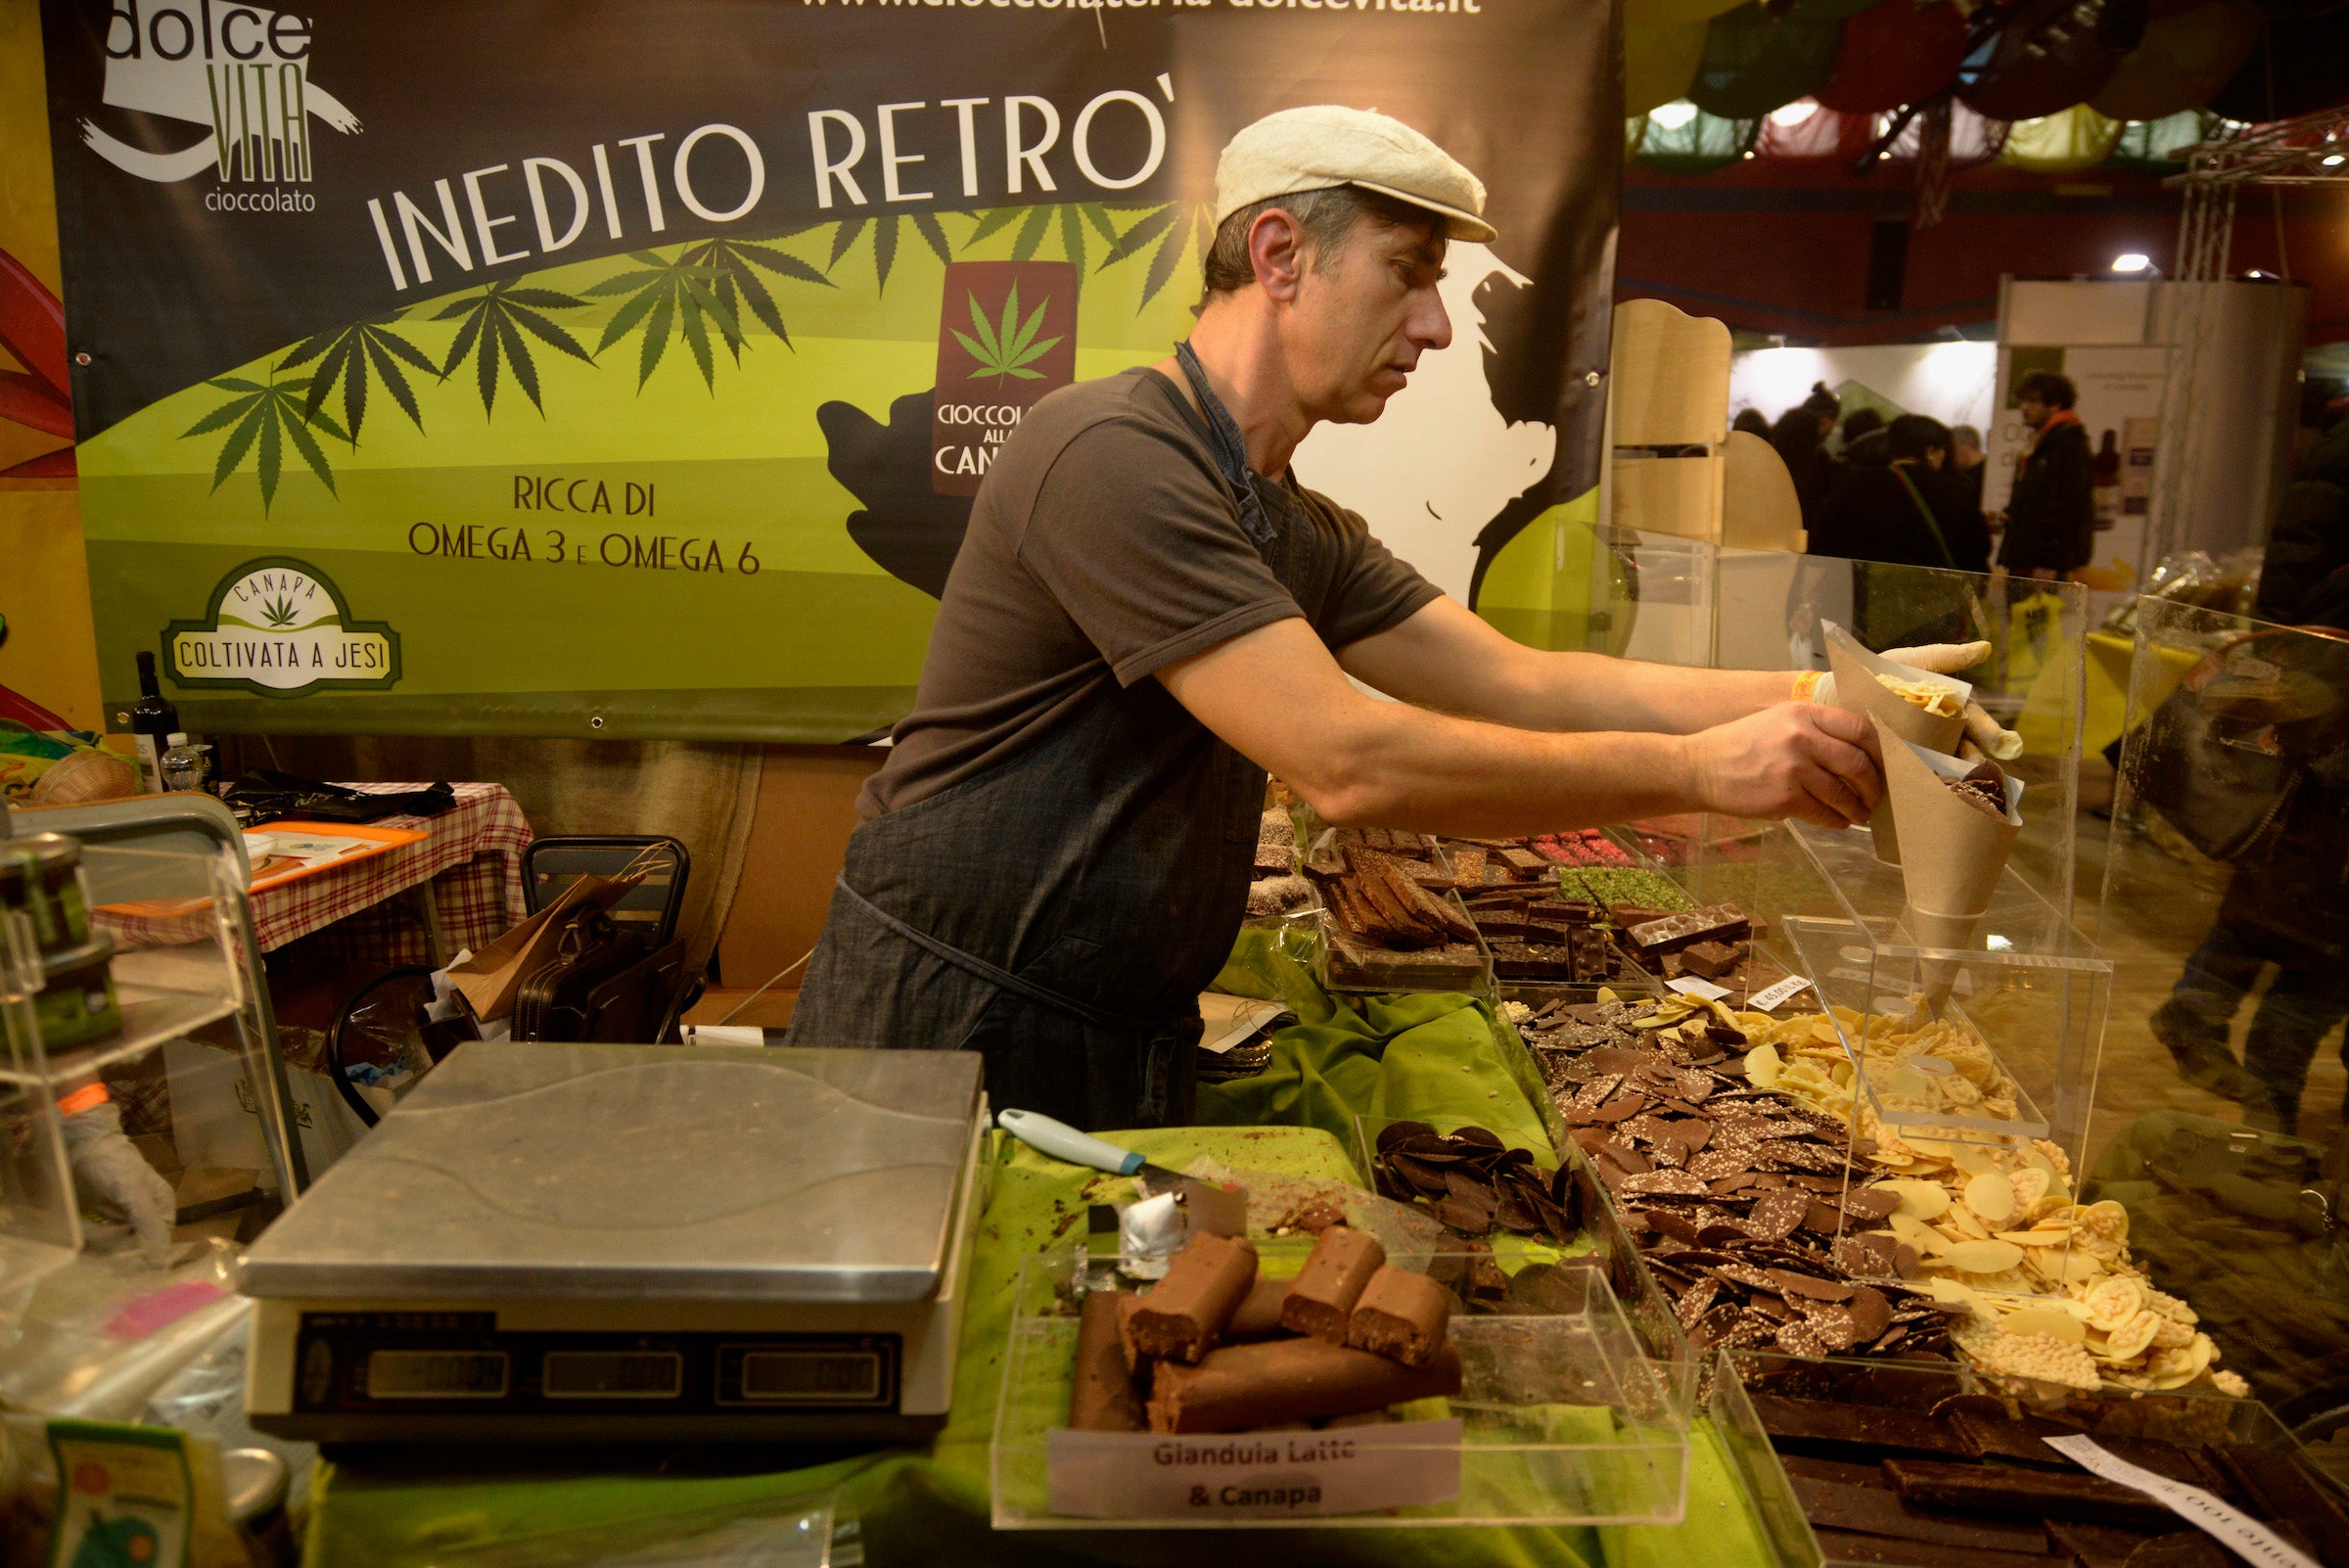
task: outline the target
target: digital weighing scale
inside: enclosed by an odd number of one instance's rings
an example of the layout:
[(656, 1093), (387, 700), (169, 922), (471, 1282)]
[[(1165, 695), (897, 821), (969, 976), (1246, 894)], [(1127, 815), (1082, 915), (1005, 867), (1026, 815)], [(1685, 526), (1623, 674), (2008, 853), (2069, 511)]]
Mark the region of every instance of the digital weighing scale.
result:
[(470, 1042), (453, 1052), (249, 1250), (242, 1288), (257, 1302), (247, 1387), (251, 1421), (265, 1433), (317, 1442), (590, 1442), (897, 1440), (937, 1430), (948, 1409), (973, 1222), (984, 1204), (986, 1116), (979, 1056), (962, 1052)]

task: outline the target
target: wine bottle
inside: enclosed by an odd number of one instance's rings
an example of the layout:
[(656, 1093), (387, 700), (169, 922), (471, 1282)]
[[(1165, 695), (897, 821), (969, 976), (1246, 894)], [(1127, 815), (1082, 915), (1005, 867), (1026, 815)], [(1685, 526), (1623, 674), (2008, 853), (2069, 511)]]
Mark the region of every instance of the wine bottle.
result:
[(154, 653), (142, 652), (136, 655), (141, 696), (131, 712), (131, 727), (136, 743), (141, 792), (161, 794), (166, 788), (161, 767), (162, 754), (168, 749), (170, 736), (182, 728), (175, 706), (161, 696)]

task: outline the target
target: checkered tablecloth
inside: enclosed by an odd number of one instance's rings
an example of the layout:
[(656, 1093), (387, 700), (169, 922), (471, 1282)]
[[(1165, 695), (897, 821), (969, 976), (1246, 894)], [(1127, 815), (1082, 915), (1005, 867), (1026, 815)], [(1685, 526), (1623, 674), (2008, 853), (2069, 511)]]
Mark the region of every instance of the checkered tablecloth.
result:
[[(343, 867), (279, 885), (253, 897), (253, 916), (261, 947), (271, 952), (309, 936), (335, 954), (391, 963), (424, 963), (430, 958), (422, 915), (403, 894), (429, 881), (449, 951), (483, 947), (525, 913), (520, 853), (534, 835), (518, 804), (503, 784), (456, 783), (453, 808), (433, 818), (393, 814), (370, 826), (424, 830), (428, 838)], [(176, 919), (138, 917), (101, 910), (98, 922), (128, 946), (156, 946), (201, 940), (208, 934), (208, 916), (199, 911)], [(367, 793), (405, 792), (425, 785), (385, 782), (348, 785)]]

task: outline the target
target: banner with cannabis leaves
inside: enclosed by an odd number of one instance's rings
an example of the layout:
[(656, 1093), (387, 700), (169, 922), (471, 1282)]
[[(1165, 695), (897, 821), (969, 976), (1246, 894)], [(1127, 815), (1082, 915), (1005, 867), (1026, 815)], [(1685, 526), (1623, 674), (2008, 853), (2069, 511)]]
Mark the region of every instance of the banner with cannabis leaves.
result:
[(1360, 511), (1397, 551), (1509, 631), (1539, 639), (1555, 531), (1589, 515), (1595, 482), (1621, 144), (1616, 56), (1606, 0), (416, 0), (397, 6), (332, 0), (300, 15), (210, 0), (42, 0), (82, 504), (109, 713), (135, 693), (134, 651), (155, 651), (189, 726), (218, 732), (500, 733), (840, 741), (879, 732), (905, 711), (973, 492), (1023, 413), (1053, 389), (1161, 357), (1185, 331), (1198, 295), (1218, 150), (1235, 129), (1272, 109), (1330, 101), (1385, 110), (1436, 137), (1489, 183), (1497, 244), (1453, 247), (1445, 292), (1455, 333), (1375, 426), (1320, 430), (1298, 455), (1301, 478)]

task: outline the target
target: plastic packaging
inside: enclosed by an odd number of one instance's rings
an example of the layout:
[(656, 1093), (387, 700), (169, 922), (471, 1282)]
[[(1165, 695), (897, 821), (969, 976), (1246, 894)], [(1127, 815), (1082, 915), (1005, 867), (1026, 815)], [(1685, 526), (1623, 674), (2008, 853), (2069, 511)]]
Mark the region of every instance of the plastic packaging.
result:
[(64, 1138), (76, 1190), (85, 1207), (122, 1216), (143, 1262), (159, 1268), (168, 1260), (177, 1200), (172, 1185), (152, 1167), (122, 1131), (120, 1108), (109, 1100), (64, 1118)]

